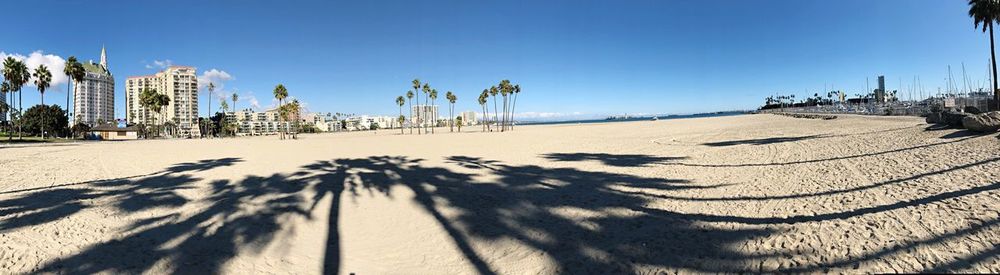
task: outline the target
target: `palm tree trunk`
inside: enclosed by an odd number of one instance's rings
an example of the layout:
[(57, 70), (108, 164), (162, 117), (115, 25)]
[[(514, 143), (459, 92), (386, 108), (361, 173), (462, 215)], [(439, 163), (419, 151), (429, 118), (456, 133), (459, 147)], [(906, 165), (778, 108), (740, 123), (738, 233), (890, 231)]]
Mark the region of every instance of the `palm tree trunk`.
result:
[[(45, 113), (43, 110), (42, 115), (42, 122), (40, 126), (41, 128), (41, 135), (43, 141), (45, 138)], [(44, 101), (44, 93), (41, 93), (41, 104), (43, 108), (45, 106)]]
[(500, 119), (498, 119), (498, 114), (497, 112), (499, 111), (497, 107), (496, 98), (497, 97), (493, 96), (494, 106), (494, 122), (496, 122)]
[[(401, 134), (405, 134), (403, 130), (403, 121), (401, 121), (399, 126), (398, 126), (401, 132)], [(402, 109), (401, 111), (402, 106), (399, 106), (399, 115), (402, 116)], [(398, 117), (397, 116), (396, 121), (399, 121)]]
[(23, 130), (22, 125), (23, 127), (23, 93), (19, 88), (18, 93), (18, 103), (19, 107), (18, 114), (18, 134), (19, 140), (23, 140)]
[[(69, 105), (70, 97), (70, 88), (72, 81), (72, 79), (70, 79), (67, 84), (66, 106), (64, 106), (67, 116), (69, 125), (68, 126), (72, 127), (72, 120), (69, 119), (70, 115), (70, 109)], [(67, 137), (68, 139), (68, 134)]]
[(408, 121), (409, 119), (411, 123), (407, 125), (407, 129), (408, 127), (411, 135), (413, 132), (413, 115), (412, 104), (412, 100), (408, 98), (407, 100), (409, 109), (409, 114)]
[(997, 73), (996, 61), (995, 48), (993, 25), (992, 21), (987, 23), (989, 27), (990, 37), (991, 55), (992, 67), (993, 81), (993, 85), (994, 99), (997, 105), (998, 110), (1000, 110), (1000, 90), (998, 90)]
[(502, 131), (505, 131), (507, 128), (509, 111), (508, 106), (508, 102), (509, 100), (508, 95), (504, 95), (503, 98), (504, 113), (503, 120), (503, 126)]
[[(514, 94), (512, 105), (511, 108), (511, 119), (513, 122), (513, 116), (514, 118), (515, 111), (514, 107), (516, 106), (517, 93)], [(511, 130), (513, 130), (513, 123), (511, 123), (510, 131)]]

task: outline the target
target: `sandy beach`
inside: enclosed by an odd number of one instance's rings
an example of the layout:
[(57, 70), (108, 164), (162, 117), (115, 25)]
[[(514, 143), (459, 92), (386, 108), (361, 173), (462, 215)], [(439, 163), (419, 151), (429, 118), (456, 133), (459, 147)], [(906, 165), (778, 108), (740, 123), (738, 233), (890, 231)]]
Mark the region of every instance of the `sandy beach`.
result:
[(432, 135), (401, 135), (396, 131), (303, 135), (297, 140), (277, 140), (276, 136), (233, 139), (96, 142), (0, 148), (0, 273), (116, 273), (337, 274), (582, 274), (767, 271), (860, 273), (885, 272), (1000, 272), (1000, 141), (996, 135), (972, 135), (962, 130), (933, 128), (920, 118), (843, 116), (834, 120), (801, 119), (772, 115), (746, 115), (729, 117), (569, 125), (519, 126), (509, 133), (477, 133), (479, 126), (465, 127), (466, 133), (449, 133), (445, 126)]

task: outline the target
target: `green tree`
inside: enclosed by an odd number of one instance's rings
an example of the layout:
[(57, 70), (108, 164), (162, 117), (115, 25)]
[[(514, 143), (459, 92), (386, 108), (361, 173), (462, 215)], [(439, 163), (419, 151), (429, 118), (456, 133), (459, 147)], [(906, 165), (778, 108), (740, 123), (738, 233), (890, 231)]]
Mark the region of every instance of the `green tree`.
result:
[(226, 135), (228, 130), (229, 126), (226, 119), (226, 115), (229, 107), (227, 102), (224, 100), (220, 100), (220, 107), (222, 111), (222, 119), (220, 125), (221, 123), (223, 132), (220, 132), (220, 137)]
[[(406, 96), (408, 100), (408, 104), (410, 108), (409, 107), (410, 119), (412, 121), (415, 121), (413, 119), (412, 100), (411, 100), (415, 95), (414, 91), (410, 90), (412, 91), (407, 91)], [(413, 132), (413, 124), (411, 121), (408, 127), (411, 135)], [(416, 81), (415, 79), (415, 83), (418, 83), (417, 79)]]
[(969, 16), (973, 18), (975, 27), (978, 28), (982, 23), (982, 32), (989, 32), (990, 40), (990, 51), (992, 66), (992, 72), (994, 99), (1000, 109), (1000, 90), (998, 90), (996, 59), (993, 27), (995, 23), (1000, 22), (1000, 2), (993, 0), (969, 0)]
[(463, 120), (462, 116), (456, 116), (454, 120), (455, 124), (457, 124), (458, 131), (461, 132), (461, 128), (463, 124)]
[[(283, 104), (283, 100), (288, 97), (288, 92), (286, 88), (283, 84), (279, 84), (274, 88), (273, 93), (274, 97), (279, 100), (279, 115)], [(282, 128), (280, 132), (280, 139), (285, 139), (285, 130), (286, 130), (284, 118), (283, 116), (280, 124)]]
[(21, 119), (24, 125), (24, 131), (30, 135), (36, 135), (43, 134), (44, 131), (60, 132), (65, 131), (68, 124), (68, 119), (65, 112), (61, 108), (56, 105), (35, 105), (27, 110)]
[[(45, 65), (39, 65), (35, 70), (34, 74), (35, 80), (35, 84), (40, 94), (41, 100), (41, 105), (45, 106), (44, 99), (44, 95), (45, 91), (50, 85), (52, 76), (51, 73)], [(40, 125), (44, 127), (41, 130), (41, 136), (44, 141), (45, 137), (45, 123)], [(55, 128), (49, 128), (54, 130)], [(44, 111), (42, 114), (45, 115)]]
[(403, 123), (405, 119), (402, 114), (402, 108), (405, 104), (405, 100), (403, 96), (398, 96), (395, 101), (399, 108), (399, 116), (404, 119), (399, 119), (399, 128), (401, 132), (401, 134), (404, 134), (403, 129)]

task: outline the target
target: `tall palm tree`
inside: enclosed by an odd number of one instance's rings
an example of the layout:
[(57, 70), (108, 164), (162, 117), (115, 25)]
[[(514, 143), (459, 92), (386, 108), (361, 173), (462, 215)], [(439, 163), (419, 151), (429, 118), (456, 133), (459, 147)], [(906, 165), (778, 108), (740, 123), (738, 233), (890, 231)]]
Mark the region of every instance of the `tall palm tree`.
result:
[(408, 102), (410, 117), (411, 122), (408, 126), (411, 135), (413, 132), (413, 123), (414, 121), (413, 116), (412, 103), (412, 99), (415, 95), (414, 91), (410, 90), (412, 91), (407, 91), (406, 95)]
[[(448, 100), (449, 104), (449, 118), (450, 118), (454, 117), (453, 114), (453, 108), (455, 101), (455, 96), (451, 91), (447, 91), (446, 94), (446, 100)], [(453, 119), (449, 119), (449, 122), (450, 132), (454, 132), (454, 121)]]
[(233, 102), (232, 108), (234, 112), (237, 110), (237, 102), (239, 97), (237, 93), (235, 91), (231, 96), (231, 98)]
[[(413, 114), (412, 109), (412, 105), (411, 108), (411, 120), (412, 120), (411, 124), (416, 123), (418, 123), (417, 133), (420, 134), (420, 128), (419, 122), (421, 117), (422, 117), (419, 111), (414, 114)], [(413, 87), (413, 92), (415, 93), (419, 93), (422, 85), (419, 79), (415, 79), (412, 81)], [(415, 94), (416, 98), (416, 104), (419, 108), (420, 105), (419, 100), (419, 96)], [(412, 133), (412, 125), (411, 127), (411, 135)], [(416, 118), (414, 120), (414, 116), (415, 114)]]
[(494, 112), (493, 110), (494, 116), (494, 122), (499, 122), (498, 113), (496, 113), (500, 110), (497, 108), (496, 97), (499, 92), (499, 90), (496, 86), (492, 86), (489, 90), (489, 94), (493, 97), (494, 107)]
[[(426, 106), (422, 107), (424, 108), (420, 108), (420, 113), (419, 117), (421, 120), (420, 126), (424, 133), (428, 132), (426, 131), (428, 116), (427, 112), (429, 108)], [(431, 90), (431, 89), (428, 83), (424, 83), (421, 89), (425, 96), (425, 106), (429, 102), (427, 98)], [(419, 99), (418, 101), (418, 107), (419, 105)]]
[(399, 108), (399, 114), (400, 118), (399, 123), (399, 128), (401, 132), (401, 134), (404, 134), (403, 129), (403, 122), (402, 108), (406, 102), (406, 101), (403, 96), (398, 96), (395, 101)]
[[(283, 104), (283, 100), (288, 97), (288, 92), (285, 86), (278, 84), (273, 91), (274, 97), (279, 100), (279, 111)], [(285, 132), (284, 117), (281, 121), (282, 130), (280, 133), (280, 139), (285, 139)]]
[(994, 98), (1000, 109), (1000, 90), (998, 90), (996, 57), (993, 27), (994, 23), (1000, 22), (1000, 4), (995, 0), (969, 0), (970, 9), (968, 14), (974, 19), (974, 25), (977, 29), (982, 23), (982, 32), (989, 32), (990, 38), (990, 50), (992, 66), (992, 73)]
[[(519, 84), (515, 84), (513, 88), (513, 95), (514, 93), (513, 101), (511, 107), (511, 117), (512, 121), (513, 122), (515, 111), (516, 103), (518, 95), (521, 91)], [(510, 129), (513, 130), (513, 128), (514, 124), (512, 123)]]
[(499, 92), (502, 97), (502, 104), (503, 108), (502, 123), (501, 132), (505, 131), (507, 127), (508, 105), (508, 95), (510, 90), (509, 86), (509, 80), (504, 79), (500, 82), (498, 86)]
[[(209, 93), (208, 98), (208, 113), (207, 117), (209, 118), (209, 122), (210, 124), (214, 124), (211, 120), (212, 115), (211, 108), (212, 106), (211, 99), (214, 95), (215, 86), (213, 82), (209, 82), (208, 89)], [(212, 134), (210, 130), (214, 128), (214, 125), (212, 125), (207, 128), (209, 133), (207, 134), (210, 138)]]
[(488, 113), (488, 108), (487, 99), (489, 95), (488, 90), (484, 89), (480, 95), (478, 99), (479, 104), (480, 104), (483, 109), (483, 119), (482, 117), (483, 129), (485, 133), (487, 130), (492, 131), (488, 122), (489, 112)]
[[(50, 86), (52, 74), (45, 65), (39, 65), (35, 70), (34, 74), (35, 80), (35, 84), (40, 94), (41, 98), (41, 105), (45, 107), (44, 98), (44, 93), (46, 89)], [(45, 127), (44, 119), (45, 121), (44, 113), (46, 112), (42, 112), (43, 118), (43, 123), (41, 123), (41, 127), (42, 139), (45, 139)]]
[(71, 94), (75, 95), (75, 88), (72, 93), (70, 86), (83, 80), (85, 76), (85, 70), (82, 65), (82, 64), (78, 62), (75, 56), (70, 56), (65, 63), (64, 69), (63, 73), (66, 74), (69, 79), (67, 85), (66, 106), (67, 116), (71, 116), (70, 107), (70, 98)]
[[(231, 98), (233, 102), (232, 109), (234, 112), (234, 119), (237, 111), (237, 102), (239, 97), (237, 93), (235, 92), (232, 93)], [(236, 135), (236, 131), (234, 128), (233, 134), (234, 138)]]
[[(20, 140), (22, 136), (21, 130), (22, 128), (20, 116), (23, 112), (23, 106), (21, 90), (24, 84), (29, 83), (31, 75), (24, 63), (8, 56), (4, 62), (3, 74), (6, 82), (7, 82), (11, 91), (18, 91), (18, 109), (17, 113), (18, 117), (17, 121), (18, 127), (18, 136)], [(14, 99), (12, 95), (10, 103), (13, 103)]]
[[(430, 100), (431, 104), (431, 106), (434, 106), (434, 102), (438, 96), (438, 93), (436, 89), (432, 89), (429, 93)], [(433, 113), (434, 117), (430, 117), (431, 115), (432, 114), (427, 115), (431, 121), (432, 124), (430, 125), (432, 135), (434, 132), (434, 128), (436, 127), (437, 123), (437, 115)], [(428, 112), (430, 113), (430, 109)]]
[(489, 120), (490, 114), (488, 109), (488, 105), (486, 103), (486, 98), (490, 97), (490, 92), (486, 90), (483, 90), (483, 93), (479, 94), (479, 107), (483, 107), (483, 131), (484, 133), (488, 129), (490, 124), (486, 121)]

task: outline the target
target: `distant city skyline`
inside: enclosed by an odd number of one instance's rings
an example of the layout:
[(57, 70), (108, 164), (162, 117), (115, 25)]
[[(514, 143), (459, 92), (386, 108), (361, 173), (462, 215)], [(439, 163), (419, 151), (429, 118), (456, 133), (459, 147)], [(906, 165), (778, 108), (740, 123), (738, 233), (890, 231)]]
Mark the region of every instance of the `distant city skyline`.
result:
[[(276, 103), (270, 91), (280, 83), (310, 111), (397, 116), (396, 96), (405, 94), (416, 77), (442, 92), (451, 91), (458, 95), (455, 111), (481, 111), (475, 99), (483, 89), (507, 79), (524, 87), (516, 109), (521, 120), (594, 118), (617, 114), (680, 114), (756, 108), (768, 96), (781, 92), (807, 95), (837, 89), (852, 95), (864, 91), (866, 77), (873, 88), (877, 75), (886, 75), (886, 90), (899, 90), (902, 95), (918, 74), (927, 93), (944, 87), (949, 64), (958, 87), (963, 88), (962, 66), (976, 88), (986, 80), (989, 55), (988, 35), (973, 27), (966, 1), (914, 0), (872, 1), (852, 0), (832, 2), (810, 1), (722, 1), (709, 4), (693, 1), (511, 1), (499, 3), (452, 1), (416, 2), (407, 1), (332, 3), (326, 1), (268, 2), (250, 4), (179, 2), (169, 5), (115, 1), (97, 3), (36, 1), (4, 3), (11, 10), (23, 11), (5, 15), (6, 26), (0, 38), (0, 57), (11, 55), (26, 58), (30, 67), (45, 63), (52, 69), (54, 85), (46, 92), (47, 103), (65, 105), (66, 77), (55, 64), (73, 55), (82, 62), (99, 61), (101, 48), (106, 46), (110, 71), (115, 75), (115, 118), (125, 118), (125, 82), (128, 77), (153, 74), (172, 64), (196, 67), (202, 89), (209, 79), (219, 85), (211, 110), (219, 110), (218, 97), (239, 93), (238, 108), (257, 106), (261, 111)], [(24, 108), (39, 103), (39, 93), (30, 85), (24, 88)], [(208, 110), (206, 91), (201, 90), (198, 115), (205, 116)], [(152, 9), (172, 17), (159, 19), (144, 11)], [(44, 13), (28, 11), (42, 7), (52, 7)]]

